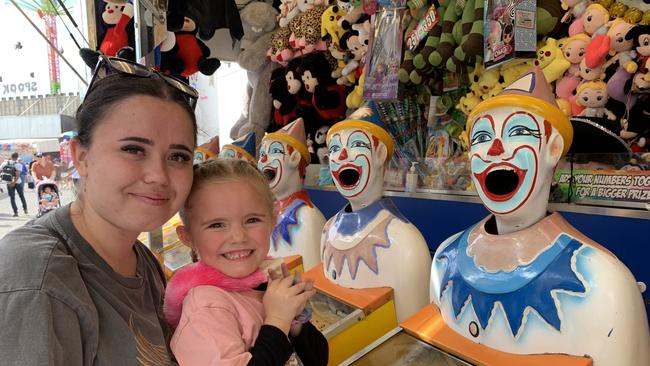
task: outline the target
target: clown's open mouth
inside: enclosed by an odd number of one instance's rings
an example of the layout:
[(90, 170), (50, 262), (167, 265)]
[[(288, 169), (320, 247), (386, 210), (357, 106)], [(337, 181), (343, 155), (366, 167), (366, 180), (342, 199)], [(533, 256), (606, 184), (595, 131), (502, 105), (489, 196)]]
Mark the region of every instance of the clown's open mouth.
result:
[(360, 168), (352, 165), (346, 165), (337, 171), (333, 172), (335, 179), (340, 183), (342, 188), (347, 189), (351, 189), (355, 187), (359, 184), (360, 177), (361, 175)]
[(513, 197), (519, 189), (528, 170), (521, 170), (512, 164), (500, 164), (491, 166), (481, 173), (475, 175), (488, 199), (498, 202), (506, 201)]
[(264, 167), (262, 171), (264, 175), (267, 179), (270, 182), (274, 180), (277, 174), (277, 169), (272, 167)]

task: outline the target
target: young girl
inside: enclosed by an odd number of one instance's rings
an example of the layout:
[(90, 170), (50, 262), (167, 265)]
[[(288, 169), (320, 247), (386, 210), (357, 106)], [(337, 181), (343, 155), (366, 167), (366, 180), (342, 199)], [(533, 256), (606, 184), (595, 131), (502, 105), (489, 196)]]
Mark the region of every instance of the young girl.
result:
[(284, 269), (284, 275), (273, 279), (260, 268), (268, 253), (271, 234), (274, 226), (273, 197), (266, 180), (253, 164), (241, 160), (207, 160), (195, 168), (193, 185), (181, 215), (184, 224), (177, 228), (178, 236), (198, 257), (198, 262), (184, 268), (175, 274), (167, 288), (165, 299), (165, 316), (175, 330), (170, 347), (181, 365), (297, 365), (294, 351), (304, 365), (326, 365), (328, 360), (328, 348), (326, 339), (309, 321), (303, 310), (306, 302), (315, 292), (311, 283), (300, 281)]

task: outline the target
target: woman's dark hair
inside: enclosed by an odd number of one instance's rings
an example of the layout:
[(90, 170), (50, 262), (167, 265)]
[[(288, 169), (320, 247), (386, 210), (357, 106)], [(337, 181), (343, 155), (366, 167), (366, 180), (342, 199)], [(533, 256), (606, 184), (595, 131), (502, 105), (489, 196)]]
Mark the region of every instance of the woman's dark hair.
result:
[(146, 78), (124, 74), (113, 74), (96, 81), (77, 110), (76, 115), (76, 121), (78, 134), (76, 138), (82, 146), (88, 147), (92, 142), (93, 133), (98, 123), (112, 106), (132, 96), (142, 95), (154, 97), (175, 102), (186, 111), (191, 120), (194, 133), (194, 142), (196, 146), (197, 124), (193, 109), (189, 105), (184, 94), (170, 85), (159, 77)]

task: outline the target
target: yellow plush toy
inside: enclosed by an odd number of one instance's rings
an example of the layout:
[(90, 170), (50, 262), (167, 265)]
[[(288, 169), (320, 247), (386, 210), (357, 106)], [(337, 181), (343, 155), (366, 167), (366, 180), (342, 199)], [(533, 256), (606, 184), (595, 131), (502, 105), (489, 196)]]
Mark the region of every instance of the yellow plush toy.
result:
[(361, 75), (358, 81), (358, 84), (354, 87), (353, 91), (349, 93), (346, 99), (346, 104), (348, 108), (359, 108), (364, 101), (363, 92), (364, 85), (365, 81), (365, 72), (361, 74)]
[(324, 11), (321, 17), (321, 38), (325, 40), (328, 38), (338, 46), (341, 37), (345, 31), (339, 24), (339, 20), (345, 16), (346, 14), (345, 10), (341, 7), (337, 5), (331, 5)]
[[(456, 107), (466, 115), (470, 114), (473, 108), (481, 102), (481, 99), (472, 92), (471, 92), (466, 95), (460, 98), (459, 103)], [(463, 135), (465, 134), (460, 134)]]
[(555, 39), (549, 37), (546, 40), (546, 44), (542, 47), (538, 47), (537, 58), (534, 63), (534, 64), (542, 69), (544, 75), (547, 81), (550, 83), (560, 78), (571, 65), (569, 61), (565, 59), (562, 50)]

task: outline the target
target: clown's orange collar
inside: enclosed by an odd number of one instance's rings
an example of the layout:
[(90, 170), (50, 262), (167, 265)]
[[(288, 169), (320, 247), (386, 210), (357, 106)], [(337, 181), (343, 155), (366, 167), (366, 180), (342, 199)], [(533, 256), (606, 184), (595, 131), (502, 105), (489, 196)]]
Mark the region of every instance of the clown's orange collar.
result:
[(294, 192), (294, 193), (285, 198), (280, 200), (276, 200), (274, 205), (277, 214), (281, 213), (296, 199), (304, 201), (306, 205), (310, 207), (314, 207), (314, 206), (310, 199), (308, 193), (304, 190)]

